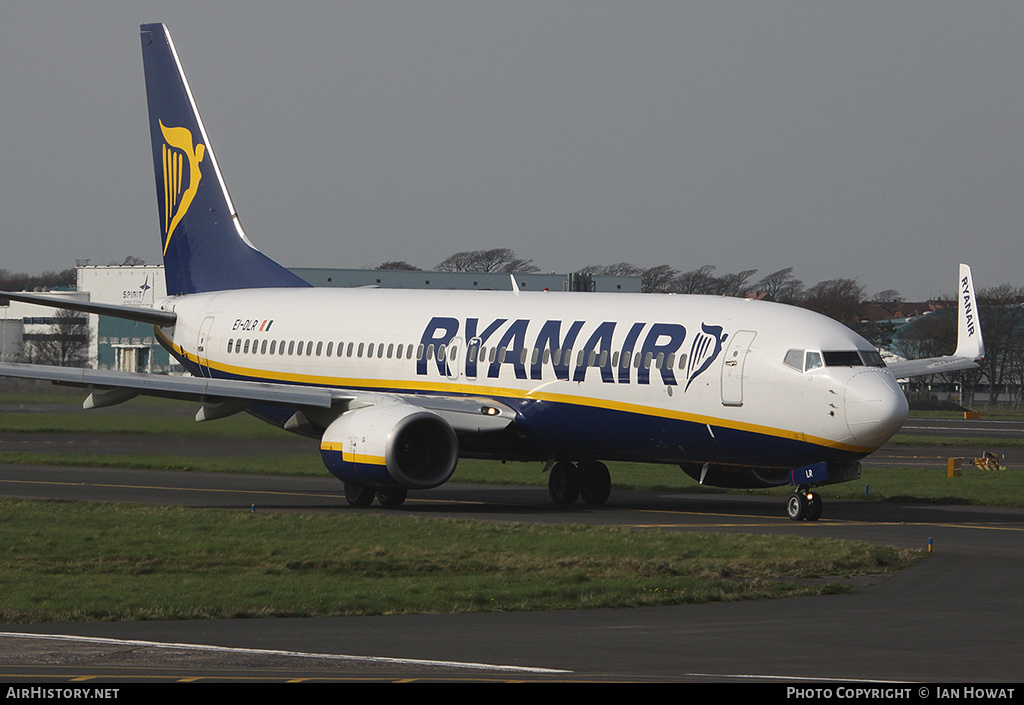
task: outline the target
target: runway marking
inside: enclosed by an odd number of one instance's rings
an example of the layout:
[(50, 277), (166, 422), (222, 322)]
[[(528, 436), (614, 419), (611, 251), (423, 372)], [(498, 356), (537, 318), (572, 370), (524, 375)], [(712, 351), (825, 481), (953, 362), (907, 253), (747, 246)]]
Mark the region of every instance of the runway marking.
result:
[(176, 492), (236, 493), (241, 493), (263, 495), (281, 495), (323, 498), (344, 499), (344, 494), (291, 491), (280, 491), (249, 489), (221, 488), (206, 488), (187, 486), (136, 485), (120, 483), (108, 483), (57, 481), (0, 479), (0, 484), (88, 487), (141, 490), (140, 489)]
[(0, 638), (5, 637), (32, 639), (44, 639), (86, 643), (105, 644), (115, 646), (134, 646), (164, 649), (175, 649), (253, 655), (287, 656), (292, 657), (383, 664), (426, 666), (494, 671), (557, 674), (571, 673), (573, 671), (530, 667), (451, 661), (412, 659), (303, 652), (282, 650), (227, 647), (199, 644), (154, 642), (143, 640), (130, 640), (60, 634), (40, 634), (13, 632), (0, 632)]

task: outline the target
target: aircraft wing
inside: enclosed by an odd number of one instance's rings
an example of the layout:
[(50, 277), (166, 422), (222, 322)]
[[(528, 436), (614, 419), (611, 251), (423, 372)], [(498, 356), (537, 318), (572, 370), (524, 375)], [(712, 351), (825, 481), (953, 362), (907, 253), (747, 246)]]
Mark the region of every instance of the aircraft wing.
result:
[(182, 376), (174, 376), (16, 363), (0, 363), (0, 376), (48, 381), (63, 385), (90, 388), (91, 392), (83, 404), (86, 409), (111, 406), (141, 395), (197, 402), (203, 404), (196, 417), (197, 421), (211, 420), (243, 411), (255, 402), (291, 408), (334, 410), (339, 414), (349, 409), (388, 403), (404, 403), (433, 411), (443, 418), (457, 431), (475, 433), (499, 430), (509, 425), (515, 416), (513, 409), (491, 399), (432, 395), (400, 395), (334, 388)]
[(885, 365), (894, 375), (898, 379), (934, 374), (940, 374), (960, 370), (977, 368), (980, 364), (973, 358), (950, 356), (890, 362)]
[(328, 408), (336, 401), (344, 401), (354, 397), (332, 389), (267, 383), (137, 373), (16, 363), (0, 363), (0, 376), (52, 381), (57, 384), (95, 388), (100, 394), (94, 393), (93, 402), (86, 401), (85, 408), (96, 408), (124, 401), (136, 395), (146, 395), (201, 402), (209, 400), (232, 399), (275, 404)]
[(917, 376), (944, 373), (959, 370), (977, 368), (985, 353), (970, 266), (960, 263), (958, 289), (958, 328), (957, 347), (953, 355), (887, 363), (887, 367), (898, 379)]

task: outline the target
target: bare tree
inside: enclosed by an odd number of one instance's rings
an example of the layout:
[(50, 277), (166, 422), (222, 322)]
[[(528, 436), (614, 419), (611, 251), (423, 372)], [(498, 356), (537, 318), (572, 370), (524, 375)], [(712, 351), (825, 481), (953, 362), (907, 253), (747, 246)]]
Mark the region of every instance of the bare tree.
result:
[(388, 261), (379, 265), (378, 269), (383, 270), (415, 271), (422, 271), (420, 268), (408, 263), (404, 261)]
[(756, 268), (735, 273), (726, 274), (716, 278), (714, 294), (725, 296), (741, 297), (745, 295), (750, 291), (751, 287), (748, 283), (749, 279), (757, 272)]
[(577, 273), (584, 274), (598, 275), (619, 276), (642, 276), (644, 269), (636, 265), (626, 262), (615, 263), (617, 264), (605, 265), (591, 265), (581, 268)]
[(716, 268), (712, 265), (704, 265), (696, 269), (679, 275), (676, 280), (675, 289), (675, 293), (688, 294), (709, 294), (714, 292), (716, 278), (713, 273)]
[(87, 318), (84, 314), (64, 309), (57, 311), (48, 333), (24, 334), (22, 356), (26, 362), (67, 367), (82, 367), (88, 363), (88, 352), (89, 334)]
[(5, 269), (0, 269), (0, 290), (9, 291), (21, 291), (46, 290), (58, 287), (66, 287), (76, 285), (77, 274), (74, 268), (60, 271), (45, 271), (38, 275), (11, 272)]
[(1024, 304), (1024, 290), (1005, 284), (984, 289), (978, 293), (979, 315), (985, 347), (985, 357), (982, 363), (982, 369), (989, 384), (989, 403), (997, 403), (1002, 393), (1009, 392), (1015, 404), (1019, 402), (1020, 392), (1019, 371), (1024, 353)]
[(131, 255), (127, 255), (123, 261), (119, 263), (115, 261), (111, 261), (109, 265), (118, 266), (138, 266), (145, 265), (145, 261), (142, 259)]
[(873, 295), (869, 300), (872, 302), (880, 303), (889, 302), (904, 302), (905, 300), (899, 291), (895, 289), (885, 289)]
[(676, 283), (679, 276), (678, 270), (668, 265), (663, 264), (648, 268), (642, 271), (641, 287), (641, 291), (645, 293), (670, 293), (676, 291)]
[(793, 267), (788, 267), (767, 275), (753, 285), (754, 291), (766, 293), (772, 300), (784, 303), (794, 303), (800, 299), (804, 288), (803, 283), (792, 275)]
[(489, 250), (479, 250), (459, 252), (450, 256), (434, 267), (434, 271), (461, 272), (500, 272), (518, 274), (539, 272), (539, 267), (534, 266), (531, 259), (518, 258), (513, 250), (506, 248), (496, 248)]
[(839, 278), (820, 282), (809, 289), (800, 305), (823, 314), (843, 323), (849, 323), (857, 320), (861, 304), (864, 299), (864, 289), (856, 280)]

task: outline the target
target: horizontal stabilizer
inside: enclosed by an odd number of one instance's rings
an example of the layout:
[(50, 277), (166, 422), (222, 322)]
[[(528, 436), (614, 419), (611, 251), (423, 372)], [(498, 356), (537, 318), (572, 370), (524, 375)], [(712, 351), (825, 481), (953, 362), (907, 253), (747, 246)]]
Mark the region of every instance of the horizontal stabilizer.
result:
[(83, 301), (53, 296), (46, 296), (35, 294), (0, 292), (0, 301), (10, 300), (50, 307), (108, 316), (150, 324), (162, 327), (174, 326), (177, 318), (174, 312), (136, 306), (126, 306)]

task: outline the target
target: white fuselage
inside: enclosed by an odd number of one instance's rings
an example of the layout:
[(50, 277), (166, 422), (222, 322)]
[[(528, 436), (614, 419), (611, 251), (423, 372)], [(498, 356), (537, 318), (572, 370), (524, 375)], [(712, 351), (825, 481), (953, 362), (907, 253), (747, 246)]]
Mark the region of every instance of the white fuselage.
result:
[(907, 414), (906, 402), (893, 376), (884, 367), (850, 361), (876, 353), (870, 344), (841, 324), (809, 311), (785, 305), (723, 297), (545, 292), (479, 292), (312, 288), (239, 290), (173, 297), (157, 304), (179, 316), (168, 344), (194, 375), (335, 387), (410, 395), (480, 396), (499, 400), (517, 409), (525, 447), (536, 446), (538, 457), (557, 455), (559, 443), (596, 456), (664, 462), (715, 461), (770, 467), (795, 466), (804, 460), (858, 458), (876, 449), (900, 427)]

